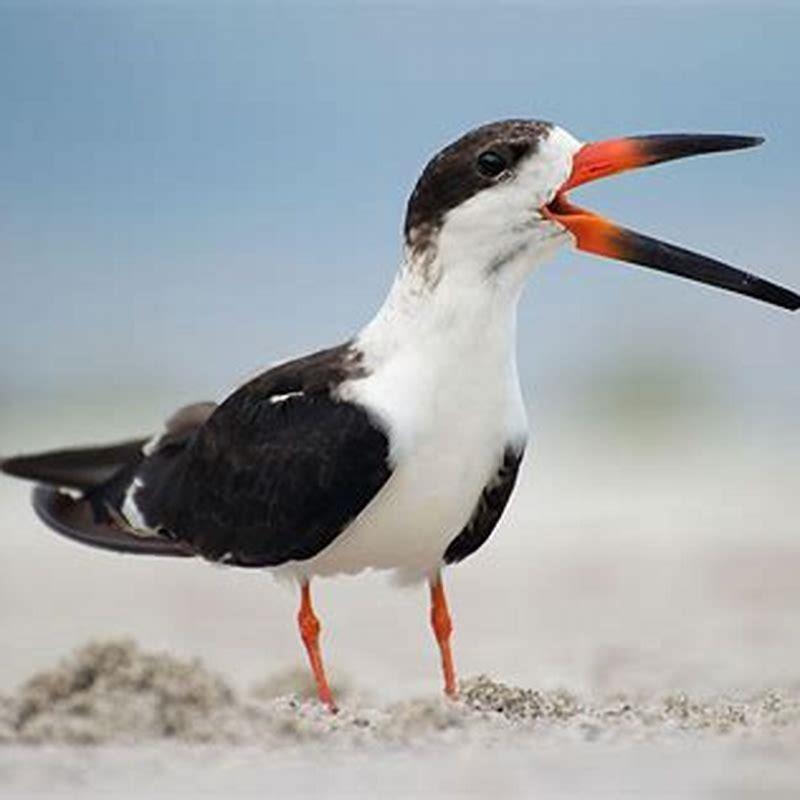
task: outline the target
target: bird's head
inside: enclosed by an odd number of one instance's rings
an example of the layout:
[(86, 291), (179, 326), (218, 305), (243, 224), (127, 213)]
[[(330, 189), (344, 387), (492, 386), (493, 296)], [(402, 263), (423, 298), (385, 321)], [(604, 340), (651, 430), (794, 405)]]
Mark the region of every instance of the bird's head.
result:
[(752, 147), (762, 143), (760, 137), (690, 134), (638, 136), (584, 144), (556, 125), (542, 121), (506, 120), (476, 128), (439, 152), (426, 166), (409, 200), (404, 231), (409, 261), (420, 266), (433, 284), (444, 278), (469, 283), (491, 281), (518, 285), (534, 265), (550, 257), (561, 244), (572, 242), (580, 250), (660, 270), (746, 295), (791, 310), (800, 309), (800, 295), (733, 267), (618, 226), (600, 216), (570, 203), (566, 192), (582, 184), (635, 168), (693, 155)]

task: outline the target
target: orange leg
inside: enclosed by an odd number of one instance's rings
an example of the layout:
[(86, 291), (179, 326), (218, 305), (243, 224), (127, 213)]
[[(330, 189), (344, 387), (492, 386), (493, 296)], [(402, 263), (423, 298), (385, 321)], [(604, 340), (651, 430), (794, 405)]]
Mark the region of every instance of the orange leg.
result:
[(444, 692), (449, 697), (454, 699), (457, 695), (457, 688), (454, 664), (450, 643), (450, 638), (452, 631), (452, 625), (441, 575), (437, 575), (430, 583), (431, 609), (430, 620), (440, 650), (444, 682)]
[(336, 713), (338, 709), (334, 701), (325, 673), (319, 643), (319, 637), (321, 625), (313, 610), (309, 582), (304, 582), (301, 586), (301, 603), (298, 615), (298, 622), (301, 636), (307, 652), (310, 664), (316, 683), (319, 700), (327, 706), (332, 713)]

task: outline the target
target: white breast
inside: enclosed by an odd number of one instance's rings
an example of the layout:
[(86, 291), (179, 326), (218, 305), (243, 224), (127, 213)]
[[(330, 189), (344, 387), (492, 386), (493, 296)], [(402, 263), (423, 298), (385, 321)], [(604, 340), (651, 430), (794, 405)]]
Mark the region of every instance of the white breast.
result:
[[(401, 581), (426, 578), (440, 566), (445, 549), (469, 519), (486, 484), (493, 478), (508, 444), (521, 445), (526, 435), (526, 420), (518, 382), (514, 353), (515, 303), (477, 296), (469, 302), (463, 297), (443, 308), (440, 301), (424, 315), (415, 315), (412, 325), (397, 307), (384, 312), (355, 342), (364, 351), (368, 376), (342, 386), (341, 397), (362, 404), (389, 429), (393, 474), (374, 500), (330, 546), (310, 560), (287, 565), (293, 574), (304, 578), (373, 568), (398, 570)], [(439, 294), (452, 299), (452, 293)]]

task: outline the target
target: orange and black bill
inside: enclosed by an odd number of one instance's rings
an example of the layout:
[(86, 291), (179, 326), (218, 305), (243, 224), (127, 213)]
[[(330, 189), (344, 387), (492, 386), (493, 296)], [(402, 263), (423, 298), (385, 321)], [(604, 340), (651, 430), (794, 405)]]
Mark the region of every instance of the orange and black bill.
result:
[(679, 158), (707, 153), (753, 147), (762, 143), (762, 138), (744, 136), (678, 134), (642, 136), (609, 140), (585, 145), (574, 155), (572, 172), (555, 197), (542, 211), (547, 217), (559, 223), (572, 233), (580, 250), (647, 267), (735, 292), (793, 311), (800, 308), (800, 295), (757, 276), (707, 257), (635, 232), (617, 225), (590, 211), (571, 204), (565, 196), (568, 190), (585, 183), (632, 169)]

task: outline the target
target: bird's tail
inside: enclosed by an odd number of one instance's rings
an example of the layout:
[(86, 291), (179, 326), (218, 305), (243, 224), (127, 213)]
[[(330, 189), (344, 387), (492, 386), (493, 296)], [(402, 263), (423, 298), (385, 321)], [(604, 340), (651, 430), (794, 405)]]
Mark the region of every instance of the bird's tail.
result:
[(138, 439), (113, 445), (52, 451), (8, 458), (0, 460), (0, 472), (36, 482), (32, 497), (34, 511), (49, 527), (67, 537), (95, 547), (139, 554), (182, 556), (191, 555), (179, 543), (169, 539), (137, 534), (119, 513), (124, 490), (144, 457), (142, 449), (147, 439)]
[(30, 455), (18, 456), (0, 460), (0, 471), (12, 476), (61, 487), (84, 491), (107, 481), (122, 467), (134, 463), (140, 459), (146, 439), (138, 439), (107, 446), (58, 450)]

